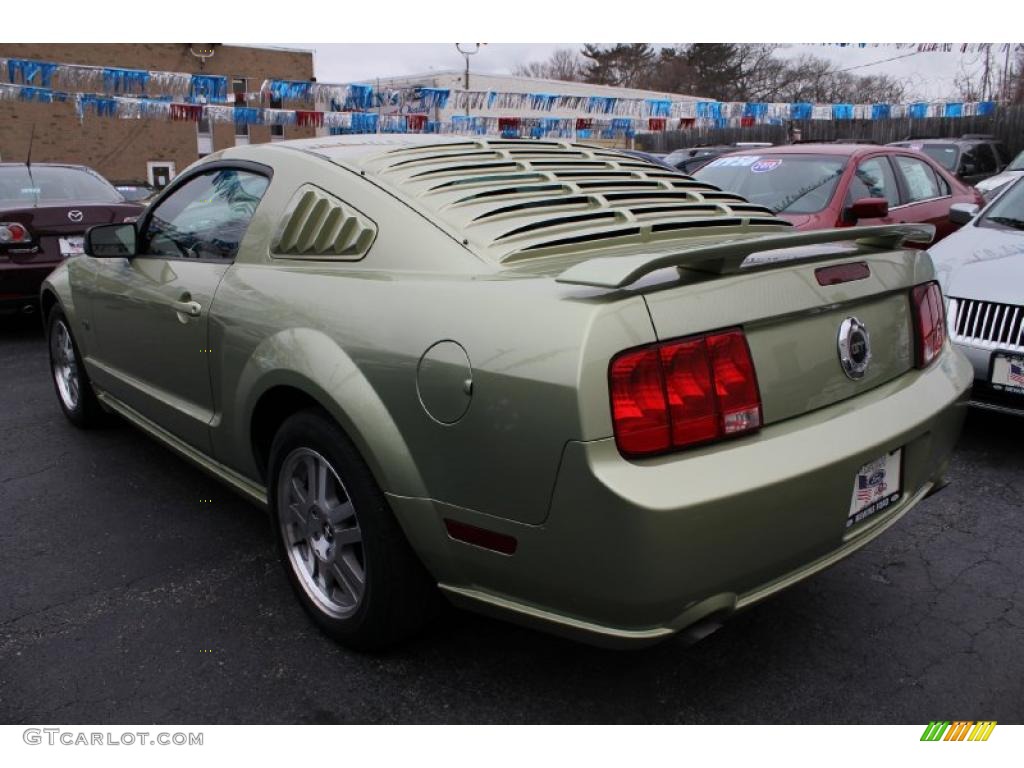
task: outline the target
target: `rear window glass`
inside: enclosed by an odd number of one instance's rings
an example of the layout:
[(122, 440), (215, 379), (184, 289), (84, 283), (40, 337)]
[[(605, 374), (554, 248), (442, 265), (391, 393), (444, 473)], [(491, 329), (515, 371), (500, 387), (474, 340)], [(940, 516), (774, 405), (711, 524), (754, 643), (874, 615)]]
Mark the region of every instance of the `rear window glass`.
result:
[(728, 155), (715, 159), (694, 174), (696, 178), (742, 196), (750, 202), (768, 207), (777, 213), (801, 214), (818, 212), (827, 206), (833, 195), (846, 163), (845, 158), (834, 156), (810, 155)]
[[(956, 171), (959, 150), (957, 146), (948, 144), (925, 144), (919, 149), (937, 162), (945, 169), (951, 171)], [(919, 148), (914, 145), (910, 145), (914, 148)]]
[(1016, 157), (1009, 165), (1006, 170), (1015, 171), (1024, 171), (1024, 152), (1022, 152), (1016, 156)]
[(91, 172), (82, 169), (47, 166), (17, 166), (0, 167), (0, 205), (11, 207), (19, 205), (41, 205), (67, 203), (81, 204), (92, 203), (120, 203), (124, 201), (123, 196), (103, 178)]

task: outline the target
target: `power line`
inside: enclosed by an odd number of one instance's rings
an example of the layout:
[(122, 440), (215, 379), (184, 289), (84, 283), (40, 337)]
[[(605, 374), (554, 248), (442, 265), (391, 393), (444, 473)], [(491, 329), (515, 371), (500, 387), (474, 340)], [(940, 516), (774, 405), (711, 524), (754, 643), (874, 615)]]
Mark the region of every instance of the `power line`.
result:
[(897, 56), (891, 56), (888, 58), (881, 58), (877, 61), (869, 61), (860, 65), (856, 65), (852, 67), (846, 67), (841, 70), (837, 70), (837, 72), (850, 72), (850, 70), (861, 70), (866, 67), (872, 67), (878, 63), (886, 63), (886, 61), (894, 61), (899, 58), (906, 58), (910, 56), (915, 56), (921, 53), (928, 53), (931, 51), (916, 50), (909, 53), (903, 53)]

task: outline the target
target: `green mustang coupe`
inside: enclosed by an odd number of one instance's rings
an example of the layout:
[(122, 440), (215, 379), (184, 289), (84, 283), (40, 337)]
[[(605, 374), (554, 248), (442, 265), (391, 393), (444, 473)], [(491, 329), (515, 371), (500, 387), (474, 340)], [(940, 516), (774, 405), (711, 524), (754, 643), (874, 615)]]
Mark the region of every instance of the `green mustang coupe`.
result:
[(322, 138), (229, 149), (209, 156), (180, 175), (135, 223), (96, 226), (87, 233), (85, 251), (53, 271), (42, 290), (53, 378), (60, 406), (74, 424), (85, 427), (115, 412), (269, 511), (288, 577), (304, 607), (320, 626), (347, 645), (373, 650), (409, 638), (432, 616), (442, 595), (460, 605), (607, 646), (642, 646), (677, 633), (701, 638), (731, 614), (839, 561), (876, 537), (939, 487), (962, 423), (973, 370), (946, 339), (943, 300), (928, 255), (902, 245), (930, 241), (928, 225), (866, 227), (797, 233), (767, 209), (647, 161), (595, 146), (556, 141), (371, 136)]

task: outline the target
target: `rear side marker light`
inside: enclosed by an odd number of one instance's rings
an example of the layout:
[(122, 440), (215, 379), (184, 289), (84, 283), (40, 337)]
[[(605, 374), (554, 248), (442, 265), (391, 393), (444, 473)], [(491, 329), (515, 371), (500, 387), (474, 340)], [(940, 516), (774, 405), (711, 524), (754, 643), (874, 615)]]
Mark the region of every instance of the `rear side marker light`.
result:
[(652, 455), (754, 431), (762, 425), (762, 407), (755, 371), (747, 342), (741, 330), (733, 329), (722, 332), (660, 343), (624, 352), (612, 359), (609, 370), (611, 405), (616, 443), (621, 453), (627, 456)]
[(517, 539), (511, 536), (475, 526), (470, 524), (446, 518), (445, 524), (449, 537), (455, 540), (471, 544), (503, 554), (511, 555), (517, 551)]
[(824, 286), (840, 284), (865, 279), (870, 276), (870, 270), (867, 264), (863, 262), (851, 263), (819, 268), (815, 270), (815, 276), (819, 285)]
[(31, 240), (27, 228), (23, 225), (14, 221), (13, 223), (0, 223), (0, 244), (17, 244), (29, 242)]
[(922, 369), (928, 366), (940, 355), (946, 336), (946, 321), (943, 297), (938, 283), (933, 281), (916, 286), (911, 290), (911, 298), (916, 344), (916, 368)]

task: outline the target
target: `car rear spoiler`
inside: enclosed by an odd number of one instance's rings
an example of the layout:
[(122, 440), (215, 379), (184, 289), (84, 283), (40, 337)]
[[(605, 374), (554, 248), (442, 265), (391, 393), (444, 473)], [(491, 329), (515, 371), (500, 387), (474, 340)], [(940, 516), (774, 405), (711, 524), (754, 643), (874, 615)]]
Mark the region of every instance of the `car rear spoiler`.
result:
[[(935, 226), (928, 224), (902, 224), (820, 230), (779, 235), (748, 236), (666, 253), (597, 257), (577, 264), (562, 272), (555, 280), (560, 283), (607, 288), (622, 288), (630, 285), (649, 273), (668, 267), (676, 267), (722, 275), (738, 273), (747, 257), (757, 253), (825, 244), (853, 242), (858, 249), (897, 249), (907, 242), (927, 244), (934, 240)], [(824, 250), (785, 258), (768, 260), (743, 267), (743, 271), (772, 268), (799, 262), (828, 260), (841, 257), (835, 251)]]

